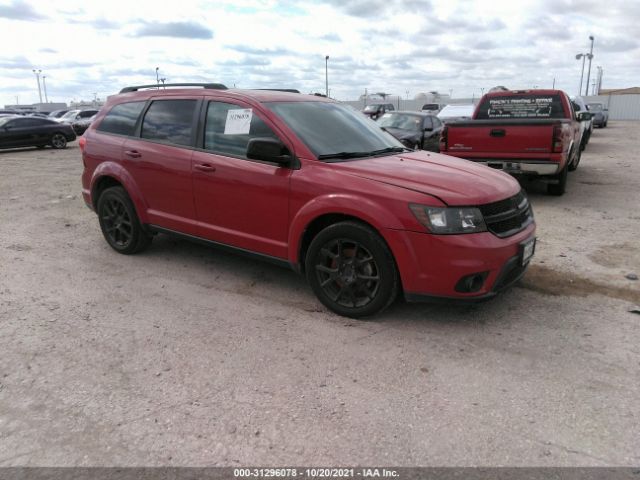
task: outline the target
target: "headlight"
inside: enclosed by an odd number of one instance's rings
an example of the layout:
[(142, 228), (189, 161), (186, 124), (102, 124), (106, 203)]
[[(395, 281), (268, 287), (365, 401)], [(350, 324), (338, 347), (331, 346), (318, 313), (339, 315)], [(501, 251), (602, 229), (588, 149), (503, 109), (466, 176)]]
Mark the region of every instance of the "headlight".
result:
[(460, 208), (453, 207), (451, 208), (431, 207), (415, 204), (410, 204), (409, 207), (419, 222), (430, 232), (436, 234), (455, 234), (483, 232), (487, 230), (482, 214), (479, 209), (466, 207)]

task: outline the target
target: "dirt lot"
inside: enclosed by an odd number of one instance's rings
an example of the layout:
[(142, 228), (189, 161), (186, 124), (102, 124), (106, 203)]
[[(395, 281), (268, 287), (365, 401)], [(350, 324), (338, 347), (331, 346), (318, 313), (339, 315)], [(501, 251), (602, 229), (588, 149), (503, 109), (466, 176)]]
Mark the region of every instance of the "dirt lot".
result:
[(395, 305), (374, 322), (359, 322), (338, 317), (323, 310), (303, 281), (291, 271), (161, 236), (146, 253), (129, 258), (110, 251), (100, 233), (95, 215), (84, 206), (80, 194), (81, 160), (75, 143), (67, 151), (31, 150), (0, 151), (0, 465), (353, 465), (640, 465), (640, 316), (628, 311), (640, 301), (640, 282), (626, 279), (626, 273), (640, 274), (640, 170), (638, 122), (611, 122), (609, 128), (595, 131), (577, 172), (570, 174), (567, 194), (560, 198), (547, 196), (534, 184), (529, 189), (538, 224), (539, 244), (533, 264), (523, 283), (493, 301), (474, 306)]

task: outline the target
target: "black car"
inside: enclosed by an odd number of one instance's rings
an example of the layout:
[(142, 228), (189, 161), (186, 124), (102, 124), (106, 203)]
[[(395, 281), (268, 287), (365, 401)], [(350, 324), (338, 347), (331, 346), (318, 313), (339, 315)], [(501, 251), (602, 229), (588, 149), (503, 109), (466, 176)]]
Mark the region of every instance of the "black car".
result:
[(2, 117), (0, 120), (0, 148), (10, 148), (32, 146), (36, 146), (42, 148), (49, 145), (57, 149), (66, 148), (67, 142), (75, 140), (76, 136), (71, 126), (66, 124), (62, 124), (50, 119), (35, 117)]
[(439, 152), (439, 140), (443, 125), (439, 119), (435, 116), (418, 112), (411, 112), (396, 111), (386, 113), (378, 119), (378, 125), (399, 140), (405, 145), (410, 148), (427, 150), (435, 152)]

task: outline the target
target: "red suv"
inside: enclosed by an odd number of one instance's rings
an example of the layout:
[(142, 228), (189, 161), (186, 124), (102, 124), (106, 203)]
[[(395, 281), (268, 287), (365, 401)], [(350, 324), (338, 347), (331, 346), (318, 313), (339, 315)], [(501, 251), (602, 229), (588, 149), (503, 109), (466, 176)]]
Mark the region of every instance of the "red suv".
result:
[(357, 318), (374, 314), (391, 304), (401, 290), (410, 302), (432, 297), (478, 299), (490, 297), (522, 277), (535, 248), (535, 226), (530, 205), (518, 183), (507, 174), (461, 159), (409, 149), (350, 106), (325, 98), (283, 91), (225, 89), (221, 84), (186, 84), (176, 88), (128, 87), (110, 98), (80, 141), (84, 166), (82, 179), (84, 200), (96, 212), (106, 241), (118, 253), (131, 254), (146, 248), (156, 233), (169, 233), (255, 255), (303, 272), (321, 302), (338, 314)]

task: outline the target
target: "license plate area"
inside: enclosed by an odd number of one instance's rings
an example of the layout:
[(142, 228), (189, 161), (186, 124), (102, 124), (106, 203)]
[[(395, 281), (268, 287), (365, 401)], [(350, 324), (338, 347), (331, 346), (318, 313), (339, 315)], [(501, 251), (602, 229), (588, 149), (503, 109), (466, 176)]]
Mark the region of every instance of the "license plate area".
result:
[(534, 237), (520, 244), (520, 251), (521, 265), (523, 266), (527, 264), (533, 256), (535, 252), (536, 238)]

